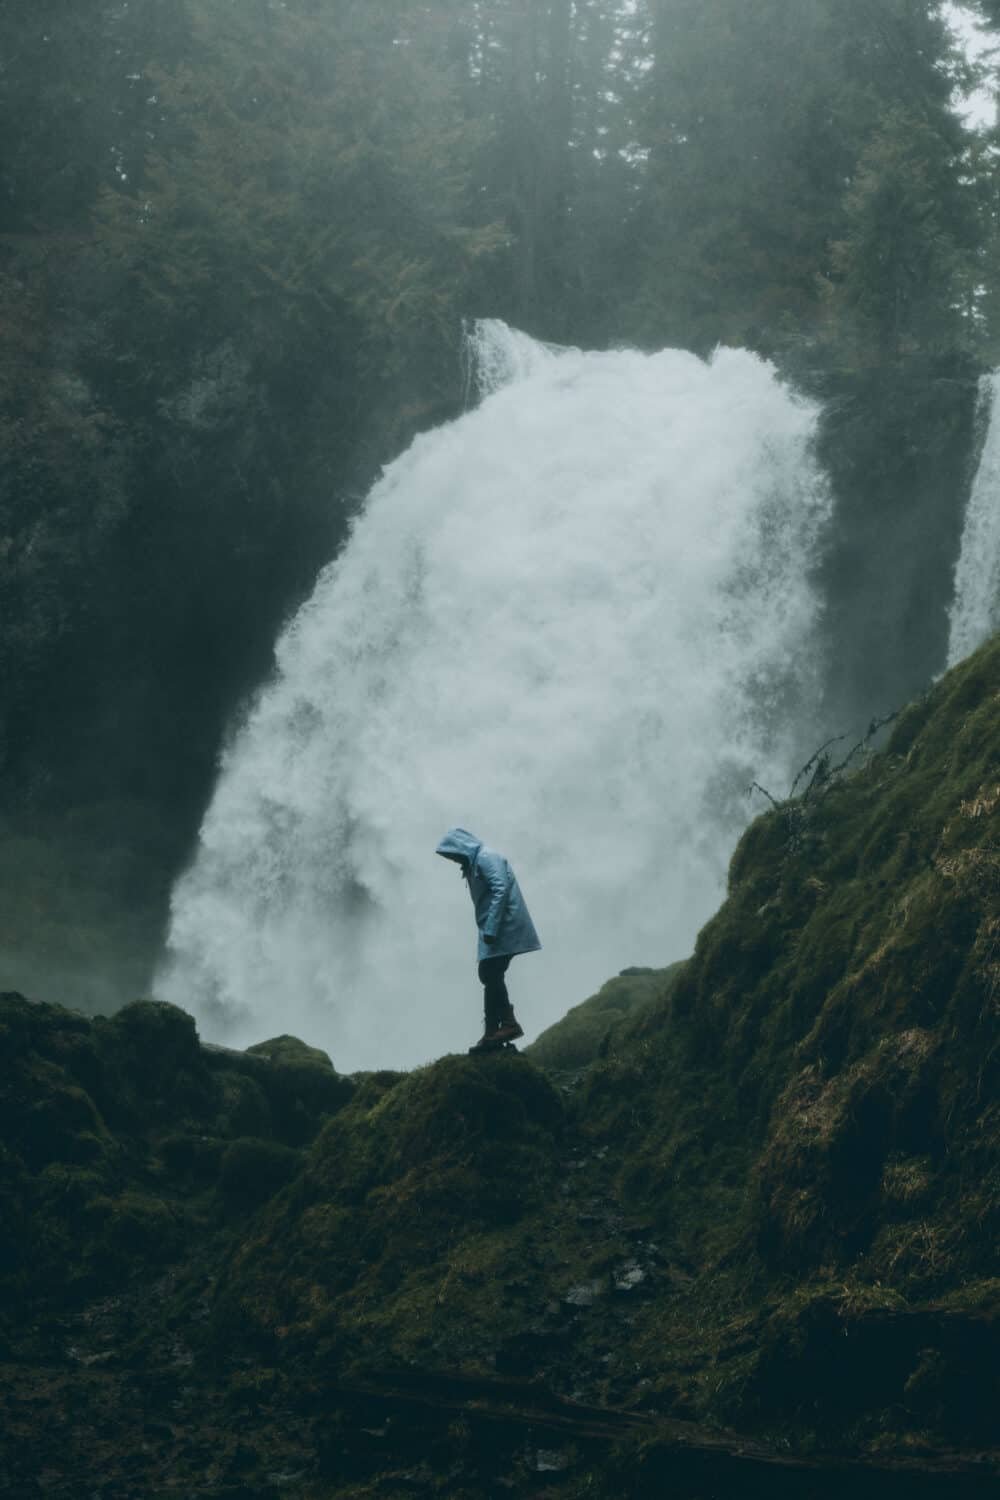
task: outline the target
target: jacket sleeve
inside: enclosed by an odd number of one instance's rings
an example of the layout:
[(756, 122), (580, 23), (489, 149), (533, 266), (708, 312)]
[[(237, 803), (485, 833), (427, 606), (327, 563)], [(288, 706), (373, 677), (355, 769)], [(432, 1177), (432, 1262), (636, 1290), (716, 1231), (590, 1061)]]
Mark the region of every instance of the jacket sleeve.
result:
[(481, 929), (484, 938), (495, 938), (498, 934), (506, 905), (510, 886), (509, 870), (505, 860), (496, 856), (479, 860), (478, 870), (489, 886), (490, 892), (490, 904)]

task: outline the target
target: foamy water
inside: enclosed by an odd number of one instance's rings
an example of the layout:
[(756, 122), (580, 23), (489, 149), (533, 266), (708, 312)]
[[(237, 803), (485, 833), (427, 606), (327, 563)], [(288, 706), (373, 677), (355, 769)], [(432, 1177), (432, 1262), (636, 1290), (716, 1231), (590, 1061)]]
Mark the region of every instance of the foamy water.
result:
[(951, 608), (948, 666), (953, 666), (966, 657), (1000, 628), (1000, 371), (982, 377), (980, 392), (983, 419), (987, 424), (984, 445), (968, 505), (959, 559), (956, 570), (954, 600)]
[(685, 955), (721, 897), (734, 838), (750, 812), (742, 791), (752, 777), (783, 790), (798, 749), (810, 742), (816, 683), (814, 558), (829, 518), (829, 493), (810, 456), (816, 413), (779, 384), (771, 367), (748, 353), (724, 350), (707, 363), (685, 353), (553, 351), (493, 323), (479, 327), (475, 362), (487, 393), (475, 411), (418, 439), (376, 485), (345, 546), (277, 646), (275, 673), (228, 749), (192, 867), (174, 890), (169, 945), (156, 992), (196, 1012), (203, 1035), (239, 1046), (285, 1031), (327, 1047), (339, 1068), (411, 1065), (475, 1040), (482, 1016), (471, 902), (455, 870), (432, 852), (447, 826), (465, 825), (511, 859), (545, 947), (515, 961), (509, 976), (512, 997), (529, 1036), (555, 1020), (626, 964), (661, 965)]

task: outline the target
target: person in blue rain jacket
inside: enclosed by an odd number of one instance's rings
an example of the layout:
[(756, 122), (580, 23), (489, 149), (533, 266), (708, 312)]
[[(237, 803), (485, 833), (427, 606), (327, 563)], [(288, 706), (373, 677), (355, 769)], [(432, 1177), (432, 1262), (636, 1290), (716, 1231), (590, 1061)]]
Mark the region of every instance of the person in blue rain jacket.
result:
[(452, 828), (439, 843), (435, 853), (460, 865), (472, 898), (479, 935), (477, 958), (479, 979), (484, 988), (484, 1035), (474, 1050), (486, 1050), (521, 1037), (524, 1031), (517, 1021), (506, 989), (505, 975), (513, 957), (540, 949), (541, 945), (513, 870), (504, 856), (489, 848), (476, 836), (461, 828)]

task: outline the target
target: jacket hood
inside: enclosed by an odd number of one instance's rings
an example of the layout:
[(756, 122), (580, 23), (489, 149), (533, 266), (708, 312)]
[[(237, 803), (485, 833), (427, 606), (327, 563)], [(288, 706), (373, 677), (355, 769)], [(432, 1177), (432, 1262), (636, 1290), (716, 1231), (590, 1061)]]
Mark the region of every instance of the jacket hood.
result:
[(470, 867), (474, 862), (482, 846), (482, 840), (473, 834), (461, 828), (452, 828), (447, 832), (438, 845), (435, 852), (444, 858), (468, 860)]

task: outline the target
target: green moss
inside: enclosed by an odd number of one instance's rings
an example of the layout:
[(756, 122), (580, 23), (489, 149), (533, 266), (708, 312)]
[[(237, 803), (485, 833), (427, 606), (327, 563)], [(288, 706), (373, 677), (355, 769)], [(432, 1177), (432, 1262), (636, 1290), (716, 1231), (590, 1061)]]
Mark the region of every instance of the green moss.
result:
[(158, 1143), (157, 1150), (168, 1172), (177, 1177), (191, 1177), (198, 1181), (213, 1183), (217, 1181), (223, 1157), (227, 1144), (225, 1140), (210, 1136), (181, 1133), (164, 1136)]
[(276, 1038), (253, 1045), (246, 1050), (251, 1054), (263, 1057), (270, 1061), (282, 1064), (298, 1064), (313, 1065), (330, 1070), (334, 1067), (327, 1053), (318, 1048), (312, 1047), (291, 1035), (283, 1035)]
[(94, 1162), (102, 1156), (108, 1145), (108, 1133), (93, 1101), (84, 1090), (72, 1084), (56, 1083), (46, 1089), (43, 1096), (30, 1105), (22, 1117), (17, 1137), (26, 1162), (37, 1171), (53, 1160), (81, 1165)]
[(293, 1145), (313, 1139), (323, 1123), (354, 1091), (354, 1083), (336, 1076), (325, 1054), (285, 1038), (275, 1058), (200, 1047), (193, 1019), (174, 1006), (136, 1001), (110, 1019), (91, 1019), (58, 1007), (5, 995), (0, 998), (0, 1040), (5, 1048), (5, 1079), (0, 1094), (0, 1219), (0, 1290), (29, 1308), (34, 1300), (74, 1302), (147, 1273), (211, 1237), (273, 1195), (293, 1175), (301, 1157)]
[(302, 1153), (276, 1142), (257, 1139), (245, 1139), (232, 1142), (225, 1150), (221, 1158), (219, 1181), (220, 1191), (229, 1205), (240, 1210), (254, 1209), (272, 1197), (294, 1177), (302, 1164)]
[[(312, 1147), (303, 1173), (264, 1214), (256, 1234), (241, 1248), (218, 1310), (225, 1328), (274, 1337), (281, 1328), (356, 1340), (363, 1326), (374, 1350), (381, 1342), (399, 1349), (427, 1338), (443, 1278), (440, 1258), (467, 1255), (470, 1240), (487, 1236), (480, 1257), (498, 1253), (492, 1235), (504, 1241), (544, 1195), (551, 1176), (550, 1155), (563, 1127), (563, 1108), (553, 1087), (523, 1058), (499, 1056), (487, 1058), (451, 1057), (409, 1075), (378, 1075), (367, 1077), (349, 1105), (328, 1123)], [(450, 1306), (448, 1324), (459, 1310)]]
[(336, 1073), (327, 1054), (286, 1035), (241, 1052), (215, 1047), (201, 1049), (220, 1094), (218, 1106), (223, 1134), (236, 1135), (274, 1135), (286, 1145), (298, 1147), (313, 1141), (324, 1120), (339, 1111), (354, 1094), (355, 1082)]
[(101, 1196), (91, 1199), (86, 1206), (85, 1221), (93, 1236), (88, 1253), (127, 1274), (143, 1262), (157, 1264), (168, 1261), (177, 1254), (183, 1243), (183, 1228), (180, 1216), (173, 1207), (161, 1199), (129, 1190), (117, 1197)]
[(102, 1090), (100, 1102), (107, 1118), (113, 1117), (124, 1126), (146, 1128), (161, 1121), (204, 1120), (212, 1114), (216, 1106), (216, 1092), (200, 1047), (193, 1018), (177, 1007), (162, 1002), (138, 1001), (117, 1012), (111, 1019), (97, 1018), (92, 1025), (102, 1064)]
[(565, 1071), (588, 1067), (611, 1043), (611, 1032), (618, 1023), (650, 1004), (668, 990), (679, 973), (681, 965), (676, 964), (662, 970), (631, 968), (606, 983), (596, 995), (571, 1009), (565, 1017), (542, 1033), (525, 1052), (536, 1065), (546, 1069)]
[(219, 1090), (217, 1122), (221, 1133), (229, 1137), (269, 1136), (273, 1129), (273, 1114), (261, 1081), (234, 1071), (217, 1074)]

